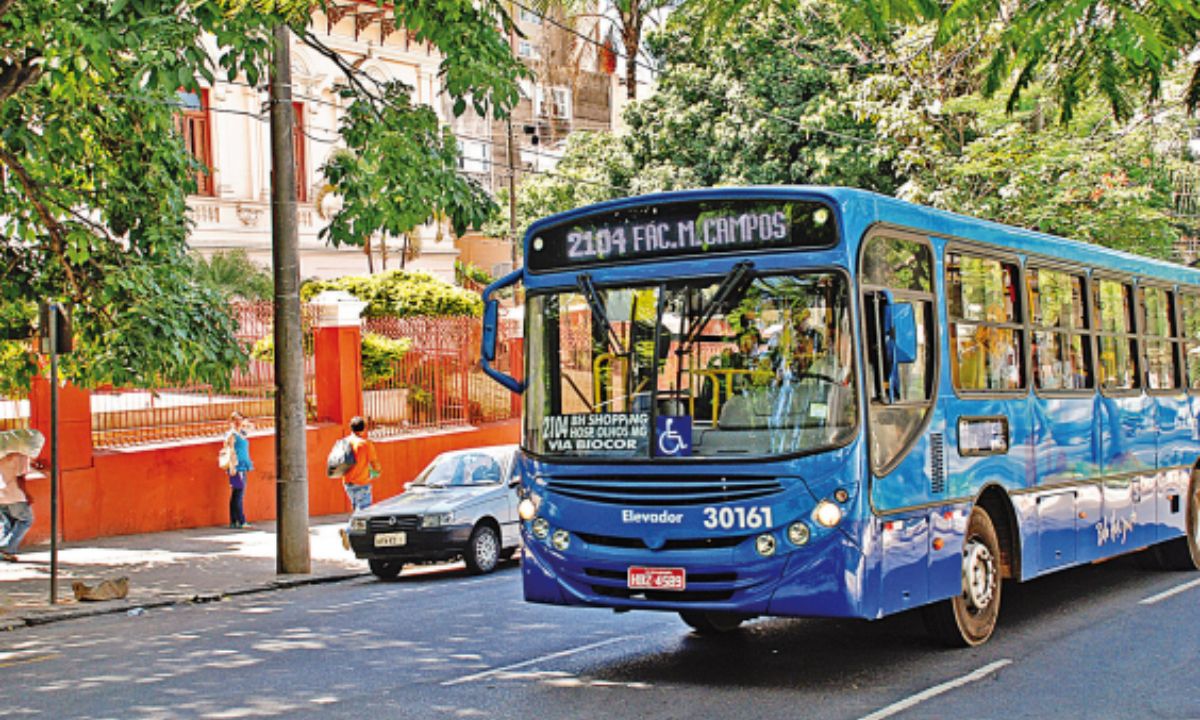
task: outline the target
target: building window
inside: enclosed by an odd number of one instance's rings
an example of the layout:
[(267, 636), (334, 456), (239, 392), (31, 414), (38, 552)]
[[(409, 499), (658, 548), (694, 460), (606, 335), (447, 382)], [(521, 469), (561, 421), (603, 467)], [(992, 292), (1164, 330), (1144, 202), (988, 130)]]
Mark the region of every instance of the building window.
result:
[(178, 95), (180, 111), (176, 118), (177, 126), (188, 152), (202, 167), (196, 171), (196, 194), (206, 196), (216, 195), (212, 172), (213, 166), (211, 139), (211, 125), (208, 92), (205, 88), (194, 92), (179, 90)]
[(534, 25), (542, 25), (543, 21), (542, 16), (527, 8), (521, 7), (519, 11), (519, 19), (523, 22)]
[(534, 102), (534, 112), (537, 117), (545, 117), (557, 119), (569, 120), (572, 116), (572, 98), (571, 89), (564, 87), (557, 87), (543, 88), (539, 87), (536, 91)]
[(1084, 277), (1080, 274), (1043, 268), (1031, 268), (1028, 273), (1027, 282), (1033, 333), (1032, 341), (1034, 384), (1037, 389), (1050, 391), (1079, 390), (1093, 387), (1090, 366), (1091, 345), (1087, 333), (1088, 329)]
[(1133, 290), (1131, 285), (1118, 280), (1100, 279), (1095, 285), (1095, 301), (1098, 312), (1098, 372), (1101, 389), (1113, 391), (1132, 390), (1139, 387), (1139, 368), (1133, 318)]
[(479, 174), (487, 173), (488, 159), (490, 155), (490, 146), (484, 142), (469, 140), (460, 140), (460, 154), (458, 162), (458, 167), (461, 172)]
[(307, 183), (306, 144), (304, 108), (302, 103), (293, 102), (294, 118), (294, 156), (297, 202), (307, 202)]
[(518, 49), (517, 53), (519, 57), (527, 59), (540, 59), (540, 54), (536, 46), (529, 41), (525, 40), (518, 41)]
[(950, 317), (952, 379), (956, 388), (965, 391), (1016, 391), (1025, 388), (1023, 365), (1023, 329), (1020, 310), (1016, 263), (981, 257), (952, 253), (948, 255), (946, 269), (948, 313)]

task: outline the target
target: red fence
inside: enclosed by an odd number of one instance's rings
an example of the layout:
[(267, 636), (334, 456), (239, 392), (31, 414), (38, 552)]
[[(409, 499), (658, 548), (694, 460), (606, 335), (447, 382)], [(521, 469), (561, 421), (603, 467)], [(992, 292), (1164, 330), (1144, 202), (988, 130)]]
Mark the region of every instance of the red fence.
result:
[[(479, 361), (481, 322), (478, 318), (375, 318), (366, 320), (364, 331), (395, 339), (407, 338), (411, 344), (403, 359), (395, 363), (391, 377), (363, 388), (364, 414), (371, 419), (373, 436), (384, 437), (419, 431), (458, 428), (520, 417), (519, 400), (481, 372)], [(229, 390), (217, 391), (206, 385), (184, 386), (146, 390), (98, 390), (91, 393), (92, 441), (95, 448), (127, 447), (169, 440), (217, 437), (226, 430), (230, 413), (237, 410), (259, 428), (272, 427), (274, 414), (274, 369), (272, 361), (251, 359), (247, 367), (232, 372)], [(248, 351), (273, 334), (273, 306), (269, 303), (237, 304), (238, 339)], [(314, 346), (315, 307), (305, 305), (302, 315), (306, 394), (309, 419), (315, 420), (316, 404)], [(511, 374), (519, 373), (519, 324), (509, 320), (503, 325), (496, 366)], [(0, 423), (5, 422), (6, 401), (0, 399)]]
[[(274, 415), (274, 369), (272, 361), (251, 359), (247, 366), (232, 371), (229, 390), (219, 391), (208, 385), (175, 386), (150, 390), (104, 389), (93, 391), (91, 396), (93, 445), (97, 448), (125, 447), (169, 440), (218, 436), (228, 428), (228, 418), (235, 410), (250, 419), (254, 427), (272, 427)], [(237, 304), (232, 308), (238, 320), (237, 340), (250, 352), (259, 341), (273, 336), (273, 305), (269, 302)], [(305, 352), (305, 381), (310, 420), (314, 417), (315, 369), (313, 354), (313, 329), (315, 314), (311, 307), (305, 305), (302, 309), (302, 329)]]
[[(520, 416), (520, 407), (509, 392), (483, 373), (479, 360), (481, 323), (478, 318), (371, 318), (366, 321), (364, 331), (393, 339), (407, 338), (412, 344), (403, 358), (394, 363), (391, 376), (364, 387), (364, 412), (371, 419), (373, 436), (386, 437), (410, 432), (452, 428), (511, 419)], [(496, 367), (510, 373), (520, 361), (512, 339), (518, 332), (515, 323), (506, 323), (502, 330)]]

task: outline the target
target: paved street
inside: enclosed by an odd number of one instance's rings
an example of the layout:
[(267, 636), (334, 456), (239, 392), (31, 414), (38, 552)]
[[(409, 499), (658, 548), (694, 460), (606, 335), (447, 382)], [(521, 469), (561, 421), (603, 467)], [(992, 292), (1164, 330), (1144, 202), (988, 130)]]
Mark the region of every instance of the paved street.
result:
[(733, 639), (711, 640), (696, 637), (673, 615), (541, 607), (522, 602), (516, 562), (485, 578), (468, 577), (457, 564), (384, 583), (368, 578), (235, 597), (220, 601), (79, 619), (0, 633), (0, 717), (222, 718), (263, 717), (529, 718), (827, 718), (940, 717), (1021, 718), (1200, 717), (1200, 637), (1200, 577), (1140, 570), (1129, 557), (1105, 564), (1075, 569), (1024, 586), (1007, 586), (1000, 629), (990, 644), (973, 651), (946, 651), (930, 644), (912, 613), (875, 623), (819, 620), (760, 620)]

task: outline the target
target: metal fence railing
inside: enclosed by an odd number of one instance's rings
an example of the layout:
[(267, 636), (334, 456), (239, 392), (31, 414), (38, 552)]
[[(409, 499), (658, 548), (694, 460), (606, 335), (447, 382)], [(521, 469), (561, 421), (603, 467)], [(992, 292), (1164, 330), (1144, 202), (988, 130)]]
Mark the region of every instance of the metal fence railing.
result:
[[(520, 417), (520, 405), (513, 395), (483, 373), (479, 360), (481, 325), (479, 318), (373, 318), (366, 321), (365, 331), (393, 339), (409, 338), (411, 346), (402, 359), (393, 363), (391, 376), (376, 381), (364, 388), (364, 412), (370, 418), (373, 437), (386, 437), (408, 433), (466, 426)], [(512, 374), (520, 356), (517, 352), (519, 325), (512, 320), (502, 324), (495, 367)]]
[[(254, 427), (271, 427), (274, 421), (274, 370), (272, 361), (251, 359), (247, 366), (233, 371), (228, 390), (218, 391), (207, 385), (180, 386), (150, 390), (104, 389), (93, 391), (91, 397), (93, 446), (99, 448), (123, 447), (172, 440), (219, 436), (227, 429), (229, 415), (236, 410), (249, 419)], [(236, 304), (233, 309), (238, 320), (237, 339), (250, 351), (262, 338), (271, 336), (273, 329), (273, 309), (270, 302)], [(305, 351), (305, 378), (307, 403), (310, 417), (315, 416), (315, 364), (313, 356), (313, 309), (307, 306), (301, 311)]]

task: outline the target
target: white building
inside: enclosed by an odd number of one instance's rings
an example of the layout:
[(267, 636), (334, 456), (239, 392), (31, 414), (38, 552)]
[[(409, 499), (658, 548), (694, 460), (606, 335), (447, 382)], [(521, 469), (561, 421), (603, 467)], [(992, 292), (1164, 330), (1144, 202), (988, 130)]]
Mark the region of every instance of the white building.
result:
[[(262, 266), (271, 265), (270, 190), (270, 151), (265, 78), (256, 86), (221, 81), (196, 93), (181, 93), (181, 124), (189, 148), (212, 172), (198, 176), (199, 193), (189, 198), (190, 214), (195, 223), (189, 244), (204, 255), (241, 248)], [(442, 121), (451, 124), (463, 149), (462, 169), (492, 191), (508, 182), (506, 125), (470, 114), (454, 119), (437, 74), (442, 57), (429, 44), (419, 43), (393, 19), (391, 9), (360, 0), (331, 2), (329, 16), (316, 11), (312, 28), (323, 44), (339, 53), (349, 63), (377, 80), (399, 80), (413, 88), (413, 101), (435, 107)], [(293, 37), (291, 52), (294, 97), (297, 123), (296, 144), (301, 278), (367, 274), (369, 260), (362, 247), (331, 247), (317, 237), (337, 198), (321, 191), (324, 183), (319, 169), (338, 145), (336, 125), (346, 103), (334, 93), (336, 84), (345, 80), (342, 71), (326, 58)], [(523, 86), (524, 99), (514, 113), (517, 171), (542, 169), (538, 159), (548, 148), (522, 130), (541, 119), (543, 132), (552, 130), (556, 140), (572, 128), (574, 88), (564, 78), (580, 78), (581, 68), (572, 73), (550, 73), (532, 43), (545, 44), (545, 23), (524, 11), (516, 18), (524, 38), (512, 37), (519, 54), (545, 80)], [(407, 260), (406, 267), (428, 271), (447, 280), (453, 280), (453, 264), (460, 251), (450, 230), (429, 225), (412, 232), (420, 254)], [(582, 58), (590, 66), (582, 75), (588, 87), (587, 128), (609, 127), (610, 91), (603, 91), (603, 121), (597, 124), (596, 87), (606, 88), (611, 78), (596, 71), (597, 58), (583, 43)], [(373, 270), (400, 268), (404, 239), (373, 237)]]

